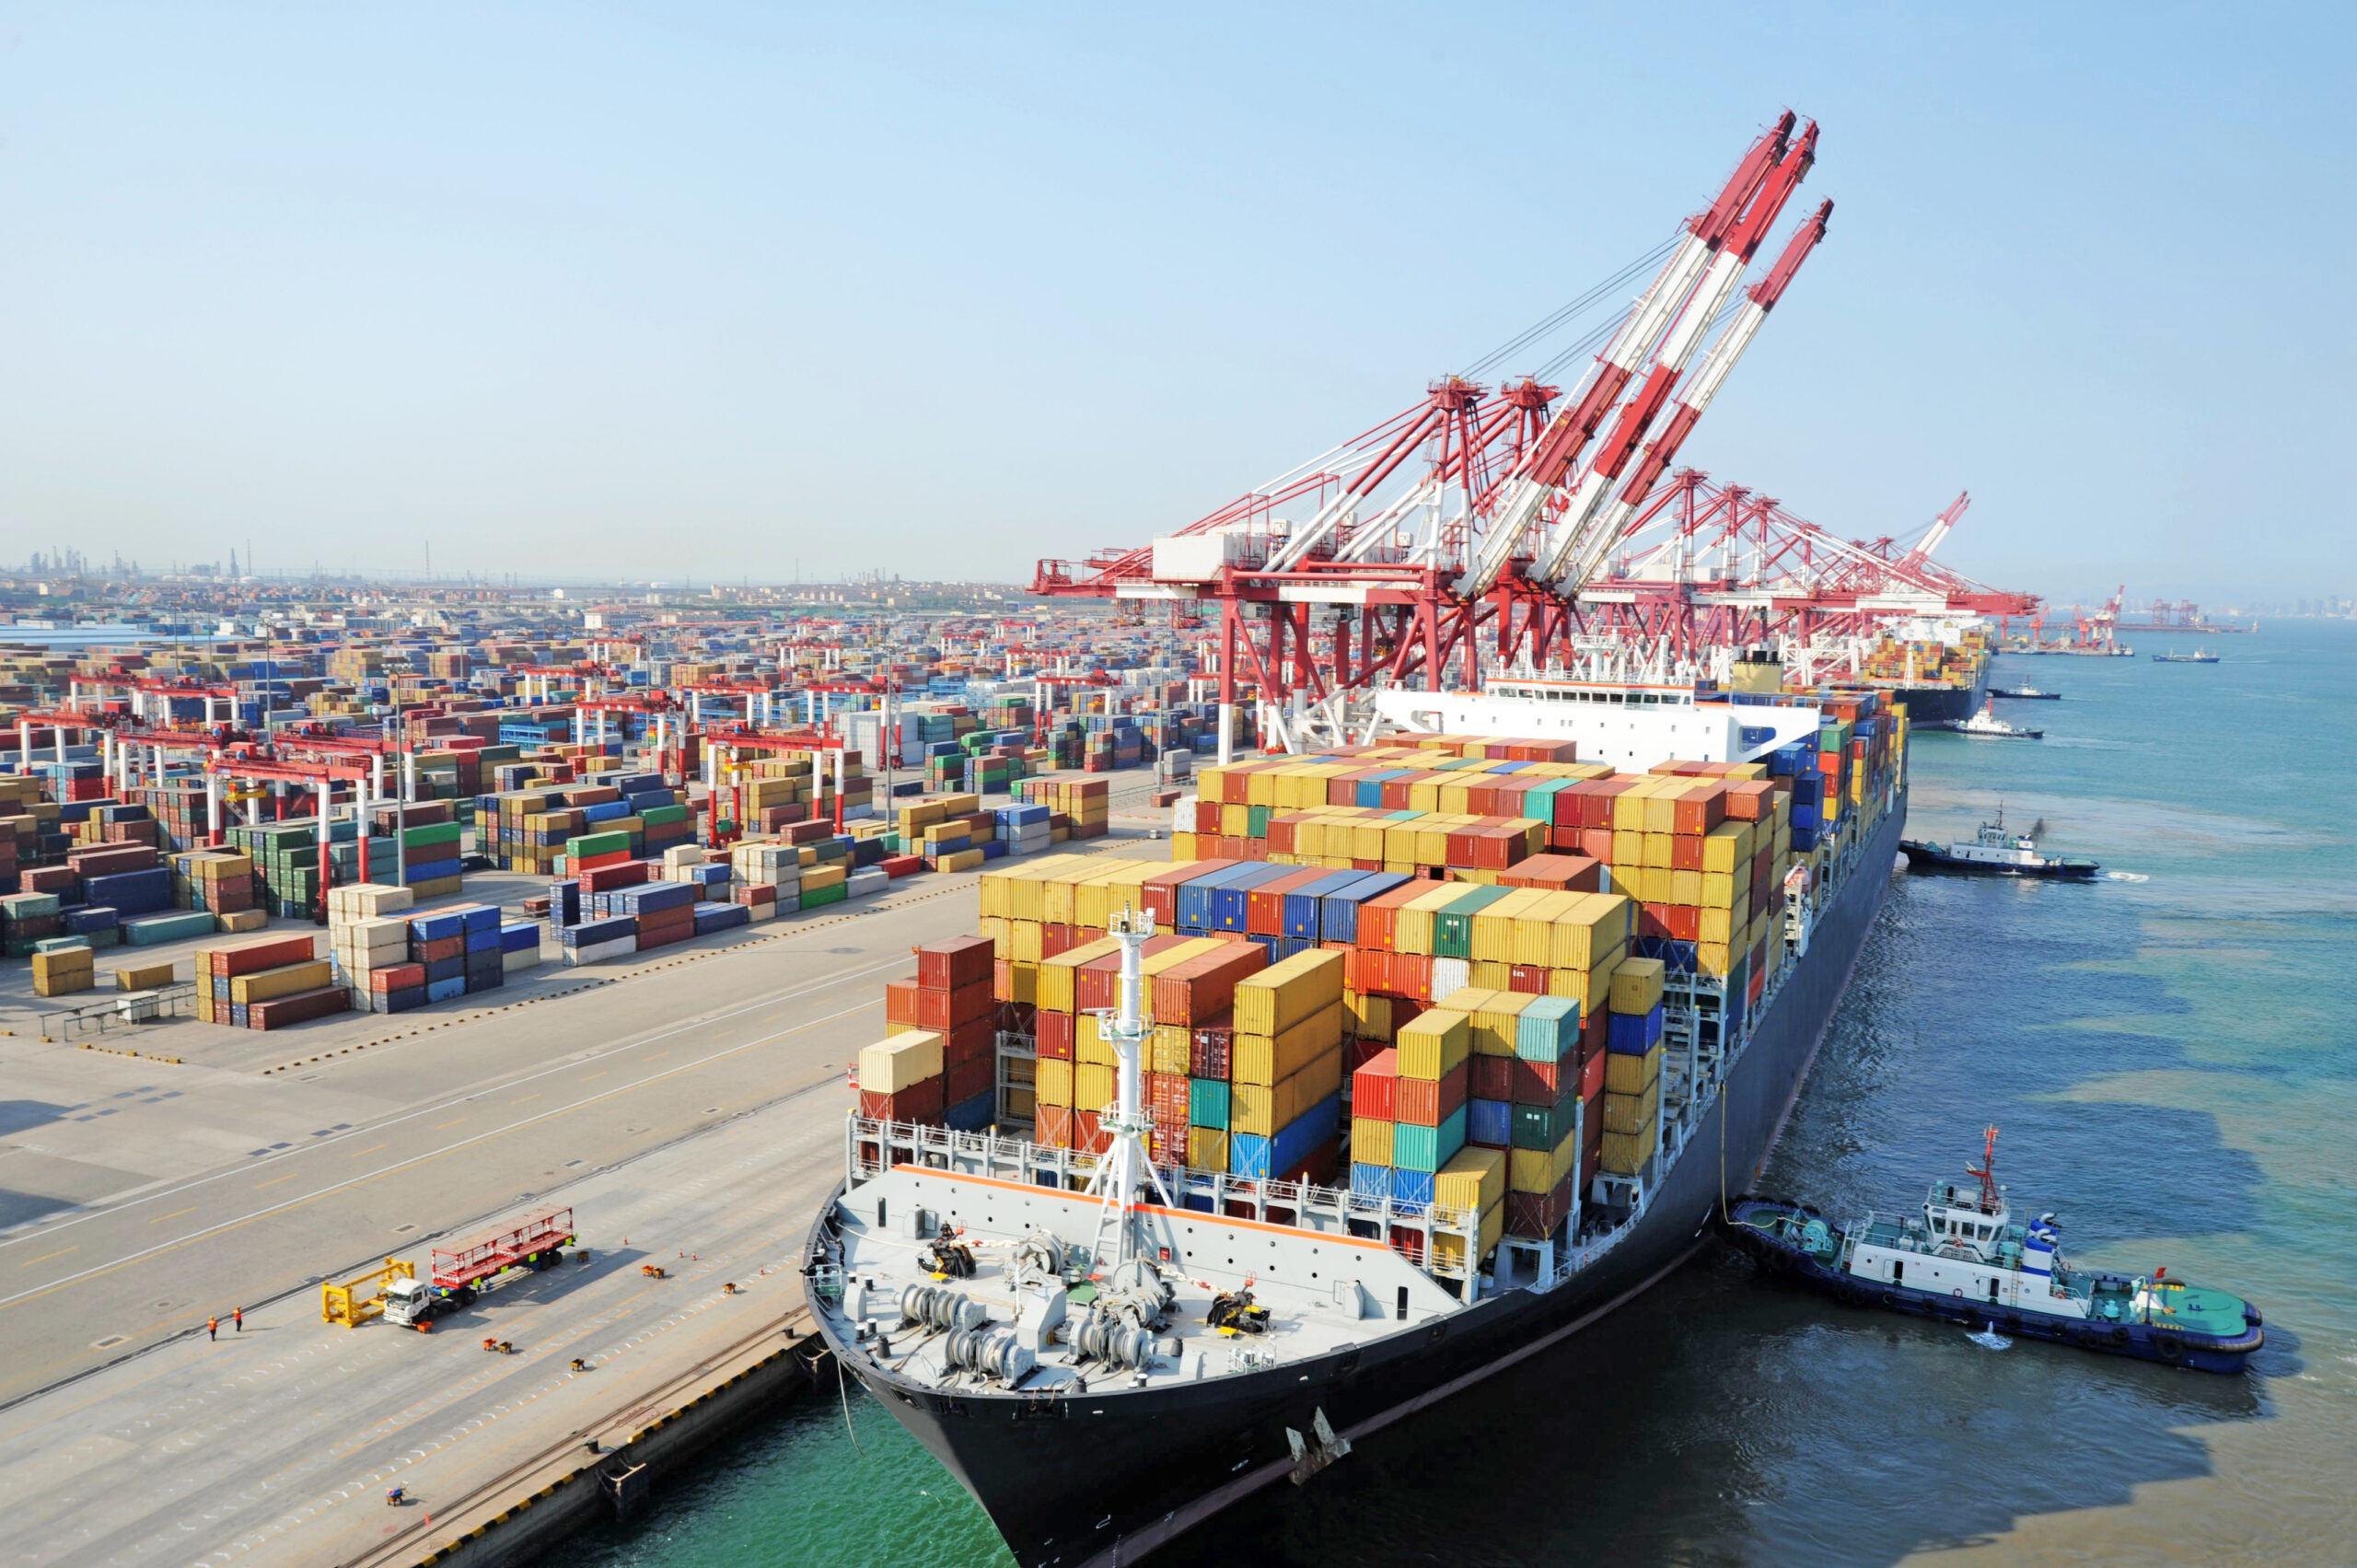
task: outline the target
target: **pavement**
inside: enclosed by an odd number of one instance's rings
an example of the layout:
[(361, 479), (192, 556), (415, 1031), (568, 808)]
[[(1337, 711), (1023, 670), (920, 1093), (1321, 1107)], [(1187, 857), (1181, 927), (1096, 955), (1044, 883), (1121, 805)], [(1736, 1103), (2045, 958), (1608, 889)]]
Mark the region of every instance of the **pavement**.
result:
[[(393, 1017), (358, 1014), (269, 1033), (173, 1020), (110, 1031), (90, 1050), (69, 1039), (41, 1040), (23, 970), (0, 972), (0, 1478), (12, 1559), (39, 1563), (343, 1562), (413, 1528), (380, 1502), (395, 1481), (447, 1506), (661, 1403), (664, 1389), (792, 1311), (787, 1280), (749, 1283), (794, 1259), (817, 1203), (840, 1175), (844, 1074), (858, 1048), (881, 1037), (883, 984), (911, 970), (910, 948), (974, 929), (975, 877), (917, 877), (878, 896), (604, 966), (519, 971), (501, 992)], [(424, 1265), (433, 1243), (558, 1203), (571, 1203), (590, 1263), (523, 1278), (423, 1336), (374, 1321), (351, 1330), (320, 1322), (318, 1285), (400, 1256)], [(1094, 852), (1161, 858), (1144, 818), (1119, 819)], [(513, 1341), (517, 1356), (485, 1356), (484, 1335)], [(647, 1260), (679, 1277), (646, 1280)]]

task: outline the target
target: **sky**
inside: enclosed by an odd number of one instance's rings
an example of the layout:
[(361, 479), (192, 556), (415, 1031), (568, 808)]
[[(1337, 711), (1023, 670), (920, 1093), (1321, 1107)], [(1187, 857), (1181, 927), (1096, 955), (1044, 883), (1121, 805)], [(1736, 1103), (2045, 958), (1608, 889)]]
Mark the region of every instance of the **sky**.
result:
[(1012, 581), (1040, 557), (1146, 541), (1419, 400), (1431, 377), (1460, 367), (1667, 238), (1783, 107), (1821, 122), (1819, 160), (1786, 219), (1831, 196), (1832, 227), (1680, 457), (1845, 536), (1911, 535), (1964, 489), (1974, 501), (1942, 557), (1981, 580), (2053, 596), (2235, 599), (2357, 590), (2340, 443), (2357, 422), (2347, 286), (2357, 71), (2348, 11), (2255, 6), (956, 6), (41, 4), (0, 4), (0, 561), (66, 546), (152, 567), (250, 552), (262, 568), (768, 581), (870, 572)]

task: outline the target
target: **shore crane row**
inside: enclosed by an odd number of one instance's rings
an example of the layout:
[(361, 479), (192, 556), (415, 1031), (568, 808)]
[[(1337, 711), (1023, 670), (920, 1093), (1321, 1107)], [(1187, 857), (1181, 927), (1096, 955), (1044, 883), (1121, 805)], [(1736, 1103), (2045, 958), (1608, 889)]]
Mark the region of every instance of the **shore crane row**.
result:
[(1433, 381), (1422, 401), (1150, 544), (1038, 563), (1034, 592), (1168, 605), (1180, 627), (1220, 616), (1205, 651), (1228, 713), (1244, 680), (1259, 687), (1264, 738), (1288, 747), (1306, 729), (1345, 738), (1351, 700), (1383, 685), (1440, 689), (1494, 667), (1608, 653), (1688, 664), (1740, 638), (1801, 640), (1849, 631), (1888, 613), (1963, 612), (1982, 602), (2024, 614), (2025, 596), (1997, 594), (1933, 564), (1929, 556), (1962, 512), (1962, 499), (1906, 552), (1840, 540), (1741, 488), (1717, 486), (1677, 460), (1687, 439), (1827, 231), (1833, 203), (1821, 202), (1795, 225), (1756, 283), (1743, 282), (1817, 158), (1818, 127), (1786, 110), (1753, 141), (1709, 205), (1687, 220), (1665, 260), (1571, 393), (1527, 375), (1491, 389), (1463, 375)]

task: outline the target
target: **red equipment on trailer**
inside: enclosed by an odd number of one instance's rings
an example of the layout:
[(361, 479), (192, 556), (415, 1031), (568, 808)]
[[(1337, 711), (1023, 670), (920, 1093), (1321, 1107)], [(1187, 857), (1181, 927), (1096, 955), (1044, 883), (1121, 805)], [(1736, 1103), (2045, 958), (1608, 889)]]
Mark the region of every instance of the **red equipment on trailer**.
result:
[(446, 1291), (477, 1284), (517, 1266), (537, 1266), (575, 1240), (573, 1210), (567, 1207), (536, 1214), (506, 1228), (475, 1237), (448, 1248), (435, 1248), (432, 1254), (432, 1283)]

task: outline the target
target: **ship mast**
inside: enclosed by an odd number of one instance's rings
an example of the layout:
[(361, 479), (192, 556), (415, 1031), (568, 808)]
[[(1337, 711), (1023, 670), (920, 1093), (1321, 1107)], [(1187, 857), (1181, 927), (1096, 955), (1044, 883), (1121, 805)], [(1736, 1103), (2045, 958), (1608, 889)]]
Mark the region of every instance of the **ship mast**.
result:
[(1120, 945), (1119, 1007), (1098, 1013), (1100, 1037), (1113, 1050), (1118, 1062), (1117, 1102), (1101, 1114), (1100, 1126), (1110, 1137), (1109, 1147), (1101, 1155), (1086, 1191), (1103, 1194), (1097, 1234), (1099, 1242), (1109, 1220), (1117, 1227), (1114, 1264), (1128, 1261), (1138, 1250), (1131, 1213), (1147, 1183), (1165, 1207), (1175, 1207), (1153, 1162), (1147, 1140), (1154, 1127), (1144, 1104), (1143, 1057), (1148, 1030), (1144, 1016), (1143, 951), (1155, 930), (1151, 912), (1124, 911), (1115, 914), (1107, 933)]
[(1980, 1207), (1984, 1214), (1994, 1214), (1998, 1205), (1998, 1190), (1994, 1181), (1994, 1148), (1999, 1130), (1992, 1124), (1986, 1129), (1984, 1160), (1980, 1167), (1968, 1166), (1968, 1173), (1980, 1179)]

